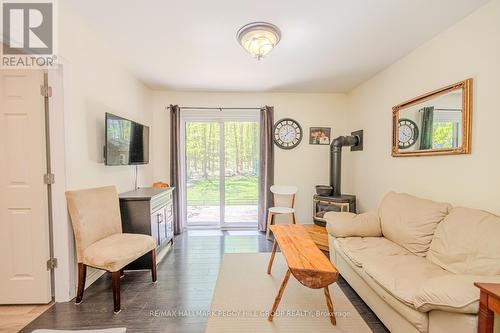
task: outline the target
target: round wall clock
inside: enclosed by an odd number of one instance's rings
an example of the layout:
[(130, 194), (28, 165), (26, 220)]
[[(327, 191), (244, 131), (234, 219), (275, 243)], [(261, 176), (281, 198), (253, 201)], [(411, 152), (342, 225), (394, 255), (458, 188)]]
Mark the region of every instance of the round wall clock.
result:
[(275, 123), (273, 132), (274, 134), (273, 138), (276, 145), (283, 149), (292, 149), (299, 145), (302, 139), (303, 135), (302, 129), (300, 125), (295, 120), (288, 118), (284, 118)]
[(414, 145), (417, 140), (419, 136), (419, 132), (417, 124), (413, 121), (409, 119), (399, 119), (398, 126), (398, 147), (401, 149), (406, 149)]

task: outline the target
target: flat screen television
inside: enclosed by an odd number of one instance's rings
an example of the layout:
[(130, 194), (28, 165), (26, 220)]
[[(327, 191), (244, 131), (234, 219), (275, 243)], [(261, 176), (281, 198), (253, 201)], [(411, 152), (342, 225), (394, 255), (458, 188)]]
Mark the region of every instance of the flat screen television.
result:
[(111, 166), (126, 165), (132, 165), (145, 164), (149, 163), (149, 127), (143, 125), (127, 119), (109, 113), (105, 113), (105, 165)]

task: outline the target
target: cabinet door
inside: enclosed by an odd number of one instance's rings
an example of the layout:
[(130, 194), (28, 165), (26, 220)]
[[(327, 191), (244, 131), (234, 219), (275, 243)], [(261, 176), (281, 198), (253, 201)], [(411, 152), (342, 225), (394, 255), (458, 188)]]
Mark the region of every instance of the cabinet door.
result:
[(166, 241), (167, 237), (166, 224), (165, 207), (162, 207), (154, 213), (157, 222), (158, 228), (158, 235), (159, 245), (160, 245)]
[(151, 224), (152, 236), (157, 240), (157, 244), (158, 246), (165, 242), (166, 238), (166, 228), (165, 209), (161, 208), (157, 210), (152, 214), (151, 215)]
[(168, 219), (166, 224), (167, 232), (167, 241), (169, 241), (174, 237), (173, 220), (171, 217), (169, 220)]
[(172, 239), (174, 237), (173, 220), (173, 207), (171, 203), (168, 203), (166, 209), (166, 223), (167, 235), (167, 239), (168, 241)]
[(158, 247), (160, 244), (160, 240), (159, 238), (157, 217), (156, 213), (152, 213), (154, 214), (151, 214), (151, 235), (155, 240)]

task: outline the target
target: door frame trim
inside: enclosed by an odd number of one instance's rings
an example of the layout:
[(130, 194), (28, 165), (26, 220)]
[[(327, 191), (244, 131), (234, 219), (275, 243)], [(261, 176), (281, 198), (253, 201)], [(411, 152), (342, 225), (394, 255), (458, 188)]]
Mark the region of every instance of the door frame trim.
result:
[(69, 97), (68, 82), (68, 66), (66, 60), (61, 57), (59, 59), (60, 66), (48, 70), (48, 83), (52, 88), (52, 96), (49, 100), (49, 108), (51, 115), (49, 118), (50, 132), (50, 140), (51, 150), (50, 154), (52, 173), (55, 173), (55, 182), (52, 186), (53, 242), (53, 256), (58, 259), (58, 266), (54, 271), (54, 277), (55, 289), (53, 290), (56, 302), (67, 302), (76, 296), (76, 271), (73, 234), (68, 216), (65, 196), (66, 186), (66, 166), (65, 161), (66, 157), (65, 130), (68, 121), (65, 117), (65, 111), (68, 106)]
[[(52, 175), (52, 165), (50, 129), (51, 128), (50, 124), (51, 120), (50, 109), (51, 88), (49, 84), (48, 75), (49, 77), (48, 70), (43, 70), (43, 84), (41, 88), (42, 94), (45, 90), (45, 96), (43, 96), (44, 102), (44, 111), (45, 115), (44, 119), (45, 131), (46, 155), (46, 175)], [(53, 184), (50, 182), (46, 182), (47, 198), (48, 227), (49, 247), (49, 260), (55, 259), (54, 250), (54, 236), (53, 215), (53, 197), (52, 188)], [(55, 271), (56, 267), (50, 267), (50, 293), (53, 302), (55, 298)], [(49, 265), (47, 263), (47, 269), (49, 269)]]

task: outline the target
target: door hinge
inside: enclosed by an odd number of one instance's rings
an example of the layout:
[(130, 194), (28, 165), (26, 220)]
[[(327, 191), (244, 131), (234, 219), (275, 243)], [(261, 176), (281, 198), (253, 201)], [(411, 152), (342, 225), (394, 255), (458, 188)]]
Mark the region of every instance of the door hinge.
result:
[(44, 97), (52, 97), (52, 87), (44, 85), (41, 85), (41, 95)]
[(44, 177), (44, 184), (50, 185), (48, 184), (54, 184), (55, 182), (55, 175), (52, 173), (48, 173), (50, 174), (45, 174)]
[(53, 269), (57, 268), (58, 264), (57, 258), (49, 258), (51, 259), (47, 260), (47, 270), (55, 270)]

